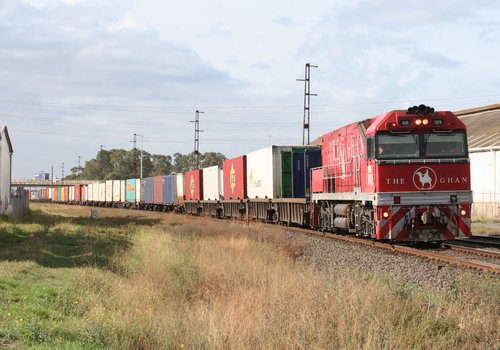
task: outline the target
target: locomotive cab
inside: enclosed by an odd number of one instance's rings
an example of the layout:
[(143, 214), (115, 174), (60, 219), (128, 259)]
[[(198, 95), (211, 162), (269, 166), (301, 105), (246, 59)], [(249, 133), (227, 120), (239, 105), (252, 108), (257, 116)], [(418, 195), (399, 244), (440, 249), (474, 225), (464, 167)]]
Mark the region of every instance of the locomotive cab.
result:
[(378, 194), (378, 204), (374, 213), (377, 229), (377, 238), (401, 241), (433, 241), (470, 236), (470, 210), (472, 199), (470, 188), (470, 172), (465, 125), (451, 112), (435, 112), (427, 107), (419, 109), (412, 108), (407, 111), (397, 111), (389, 113), (370, 126), (367, 132), (367, 143), (372, 145), (367, 148), (371, 151), (367, 156), (367, 165), (373, 167), (374, 185), (373, 191)]

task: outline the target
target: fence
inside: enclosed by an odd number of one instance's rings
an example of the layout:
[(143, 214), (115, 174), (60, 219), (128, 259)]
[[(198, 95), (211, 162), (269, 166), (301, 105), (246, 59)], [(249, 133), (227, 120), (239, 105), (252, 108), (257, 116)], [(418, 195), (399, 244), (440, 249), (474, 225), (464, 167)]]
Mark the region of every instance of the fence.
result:
[(473, 192), (473, 199), (472, 216), (476, 216), (488, 218), (500, 218), (500, 193), (481, 193)]

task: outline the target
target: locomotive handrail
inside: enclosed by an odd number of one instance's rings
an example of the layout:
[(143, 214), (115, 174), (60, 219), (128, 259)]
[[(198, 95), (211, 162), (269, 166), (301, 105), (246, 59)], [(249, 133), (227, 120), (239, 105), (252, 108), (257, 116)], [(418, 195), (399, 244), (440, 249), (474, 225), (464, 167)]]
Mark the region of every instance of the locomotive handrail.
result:
[(456, 163), (466, 163), (470, 162), (470, 158), (441, 158), (437, 159), (427, 158), (425, 159), (389, 159), (379, 160), (381, 159), (376, 160), (376, 163), (381, 165), (386, 164), (432, 164), (451, 163), (455, 164)]

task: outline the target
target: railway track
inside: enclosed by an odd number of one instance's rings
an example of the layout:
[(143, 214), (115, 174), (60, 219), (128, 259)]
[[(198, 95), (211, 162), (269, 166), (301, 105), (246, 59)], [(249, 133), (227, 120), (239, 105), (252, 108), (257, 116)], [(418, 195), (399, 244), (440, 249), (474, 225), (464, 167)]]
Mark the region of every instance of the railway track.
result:
[(389, 244), (351, 236), (346, 236), (335, 234), (322, 233), (301, 228), (287, 228), (291, 231), (305, 233), (303, 234), (315, 235), (331, 239), (335, 239), (356, 244), (375, 247), (377, 248), (409, 255), (418, 256), (426, 259), (471, 269), (492, 272), (500, 275), (500, 253), (491, 251), (485, 251), (479, 252), (477, 249), (461, 247), (445, 247), (445, 249), (469, 255), (482, 256), (491, 259), (493, 262), (482, 261), (461, 256), (455, 256), (425, 249), (421, 249), (395, 244)]

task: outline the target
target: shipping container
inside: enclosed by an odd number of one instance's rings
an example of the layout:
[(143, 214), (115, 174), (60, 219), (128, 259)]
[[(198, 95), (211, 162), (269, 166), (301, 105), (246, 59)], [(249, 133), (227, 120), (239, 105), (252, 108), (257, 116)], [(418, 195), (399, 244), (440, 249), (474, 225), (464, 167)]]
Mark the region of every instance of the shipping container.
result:
[(177, 173), (176, 176), (176, 187), (177, 191), (178, 203), (182, 203), (184, 201), (185, 197), (185, 191), (184, 174), (182, 173)]
[(98, 185), (98, 197), (97, 201), (101, 202), (105, 202), (106, 200), (106, 182), (99, 182)]
[(108, 202), (112, 202), (113, 200), (113, 190), (114, 180), (106, 180), (105, 183), (105, 192), (106, 190), (105, 197), (105, 201)]
[(132, 203), (136, 201), (136, 179), (130, 179), (126, 180), (126, 202)]
[(193, 170), (185, 173), (185, 181), (184, 179), (185, 187), (185, 200), (201, 200), (203, 197), (203, 177), (202, 170)]
[(93, 201), (93, 185), (92, 183), (87, 186), (87, 201)]
[(120, 180), (112, 180), (113, 187), (112, 200), (114, 202), (120, 202), (120, 191), (121, 189), (120, 184)]
[(120, 180), (120, 202), (123, 203), (126, 201), (126, 180)]
[(177, 177), (174, 173), (174, 175), (171, 175), (163, 176), (163, 202), (167, 204), (177, 204), (178, 202), (177, 187)]
[(163, 177), (161, 176), (154, 176), (153, 179), (153, 203), (158, 204), (163, 204)]
[(219, 200), (223, 194), (222, 187), (223, 176), (222, 175), (222, 171), (218, 165), (202, 169), (203, 173), (203, 200)]
[(274, 145), (250, 153), (246, 155), (247, 165), (247, 192), (248, 198), (287, 198), (292, 196), (291, 165), (291, 155), (292, 147), (286, 146), (274, 146)]
[(87, 202), (88, 185), (82, 185), (81, 188), (81, 201), (83, 202)]
[(74, 186), (74, 196), (73, 200), (78, 203), (82, 201), (82, 197), (81, 199), (83, 185), (80, 185), (78, 184)]
[(310, 198), (311, 190), (310, 172), (312, 168), (315, 168), (321, 166), (321, 149), (318, 147), (294, 147), (292, 153), (292, 161), (293, 165), (292, 169), (293, 189), (293, 197), (298, 198)]
[(135, 180), (136, 182), (135, 189), (136, 193), (135, 194), (136, 202), (140, 202), (142, 200), (141, 187), (141, 179), (137, 179)]
[(154, 199), (154, 178), (152, 177), (147, 177), (149, 178), (144, 178), (141, 183), (141, 188), (144, 192), (143, 198), (143, 202), (148, 203), (153, 203)]
[(69, 201), (72, 202), (74, 201), (74, 187), (76, 186), (69, 186)]
[(246, 189), (247, 187), (246, 183), (247, 179), (246, 168), (246, 156), (242, 156), (240, 157), (224, 161), (223, 164), (223, 195), (224, 199), (243, 199), (247, 197)]
[(62, 199), (63, 199), (63, 202), (67, 203), (69, 202), (70, 186), (65, 186), (64, 189), (64, 195)]
[(63, 188), (62, 186), (58, 186), (57, 189), (57, 202), (61, 202), (63, 197)]

